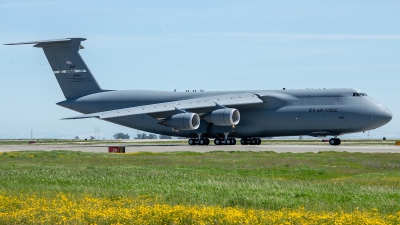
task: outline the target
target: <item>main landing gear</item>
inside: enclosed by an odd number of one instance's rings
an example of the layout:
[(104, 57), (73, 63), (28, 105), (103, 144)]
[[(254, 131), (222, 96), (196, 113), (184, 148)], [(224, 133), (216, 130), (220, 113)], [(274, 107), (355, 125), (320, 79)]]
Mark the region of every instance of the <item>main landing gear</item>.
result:
[(261, 139), (259, 138), (242, 138), (240, 142), (241, 142), (242, 145), (260, 145), (261, 143)]
[(200, 139), (189, 139), (188, 142), (189, 145), (209, 145), (210, 141), (208, 138), (202, 138)]
[(338, 138), (332, 138), (329, 140), (329, 144), (332, 145), (340, 145), (341, 144), (341, 140)]
[(221, 138), (217, 138), (215, 139), (214, 140), (214, 144), (217, 145), (235, 145), (236, 143), (236, 139), (234, 138), (225, 138), (227, 139)]

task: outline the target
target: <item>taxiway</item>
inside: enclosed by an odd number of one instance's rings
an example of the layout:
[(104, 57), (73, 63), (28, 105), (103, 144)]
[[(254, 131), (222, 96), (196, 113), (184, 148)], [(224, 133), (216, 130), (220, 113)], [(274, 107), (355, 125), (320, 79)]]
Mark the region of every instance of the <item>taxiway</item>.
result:
[[(310, 145), (261, 145), (251, 146), (247, 145), (245, 146), (241, 145), (229, 146), (217, 146), (213, 145), (205, 146), (167, 145), (124, 145), (122, 144), (114, 146), (118, 146), (125, 147), (126, 153), (139, 152), (166, 152), (187, 151), (198, 152), (221, 151), (271, 151), (279, 153), (285, 153), (289, 152), (293, 153), (316, 152), (330, 151), (347, 152), (378, 153), (400, 153), (400, 146), (332, 146), (328, 145), (324, 146)], [(26, 151), (30, 150), (37, 151), (43, 150), (44, 151), (63, 150), (89, 152), (108, 153), (108, 145), (0, 145), (0, 152), (21, 151)]]

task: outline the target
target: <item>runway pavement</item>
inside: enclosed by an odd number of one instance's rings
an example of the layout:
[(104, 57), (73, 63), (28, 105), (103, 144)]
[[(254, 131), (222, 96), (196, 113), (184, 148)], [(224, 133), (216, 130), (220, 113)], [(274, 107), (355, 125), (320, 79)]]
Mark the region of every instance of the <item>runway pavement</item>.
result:
[[(400, 146), (344, 146), (346, 145), (338, 146), (331, 146), (327, 144), (322, 146), (312, 145), (273, 145), (245, 146), (241, 145), (229, 146), (217, 146), (213, 145), (205, 146), (191, 146), (179, 145), (175, 146), (167, 145), (125, 145), (121, 144), (115, 146), (124, 146), (127, 153), (134, 152), (163, 152), (186, 151), (198, 152), (221, 151), (272, 151), (280, 153), (289, 152), (296, 153), (328, 151), (349, 152), (378, 153), (400, 153)], [(108, 145), (0, 145), (0, 152), (22, 151), (31, 150), (43, 150), (45, 151), (60, 150), (104, 153), (108, 152)]]

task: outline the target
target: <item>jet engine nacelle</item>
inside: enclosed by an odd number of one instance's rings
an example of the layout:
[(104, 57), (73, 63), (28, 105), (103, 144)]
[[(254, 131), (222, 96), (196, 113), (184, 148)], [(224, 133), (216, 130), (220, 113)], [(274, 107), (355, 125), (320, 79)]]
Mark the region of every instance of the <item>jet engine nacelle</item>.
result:
[(173, 116), (165, 120), (165, 126), (170, 127), (171, 127), (175, 130), (193, 130), (197, 129), (200, 125), (200, 119), (197, 113), (181, 113), (179, 114), (173, 115)]
[(236, 109), (230, 108), (226, 108), (224, 109), (219, 109), (212, 112), (208, 114), (204, 117), (205, 120), (214, 124), (214, 125), (221, 126), (231, 126), (236, 125), (239, 123), (240, 119), (240, 114), (238, 110)]

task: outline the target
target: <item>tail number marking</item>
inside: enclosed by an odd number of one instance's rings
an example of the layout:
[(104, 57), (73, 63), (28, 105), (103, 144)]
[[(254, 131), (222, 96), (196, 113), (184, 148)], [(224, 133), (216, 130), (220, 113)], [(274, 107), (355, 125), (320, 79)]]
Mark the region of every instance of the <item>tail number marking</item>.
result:
[(62, 74), (73, 73), (86, 72), (86, 70), (84, 69), (77, 69), (75, 70), (62, 70), (52, 71), (56, 74)]
[(68, 80), (67, 78), (68, 82), (89, 82), (93, 80), (90, 78), (68, 78)]

